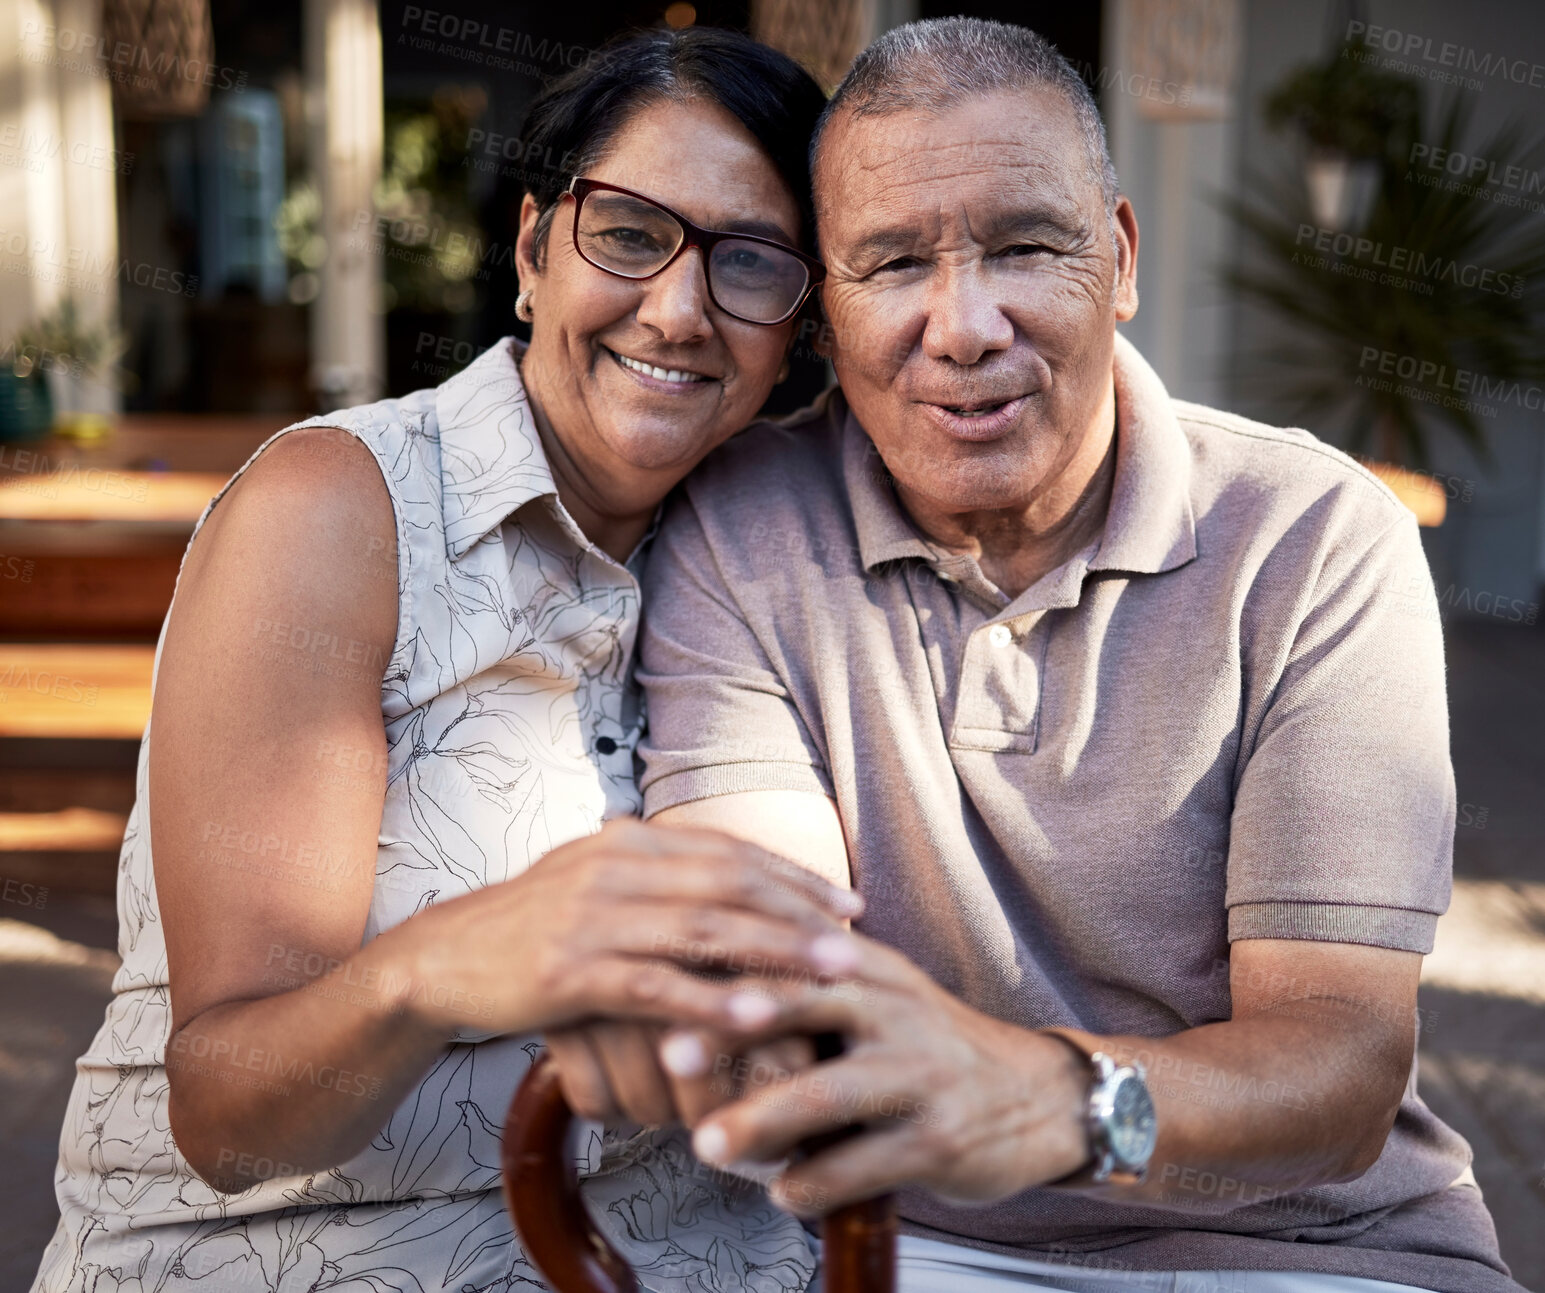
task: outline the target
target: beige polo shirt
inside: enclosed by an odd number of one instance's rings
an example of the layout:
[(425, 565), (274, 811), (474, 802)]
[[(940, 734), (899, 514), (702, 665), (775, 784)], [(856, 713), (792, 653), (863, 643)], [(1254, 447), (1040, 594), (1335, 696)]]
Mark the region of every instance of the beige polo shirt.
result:
[[(987, 1014), (1018, 1024), (1159, 1036), (1230, 1017), (1229, 941), (1265, 937), (1347, 941), (1425, 953), (1449, 896), (1454, 808), (1438, 605), (1413, 518), (1377, 479), (1314, 437), (1171, 400), (1148, 364), (1117, 337), (1117, 455), (1110, 510), (1100, 539), (1011, 600), (988, 581), (972, 558), (943, 553), (901, 509), (879, 455), (837, 392), (787, 423), (757, 425), (724, 447), (687, 481), (668, 510), (646, 573), (640, 674), (650, 722), (642, 752), (646, 811), (741, 790), (805, 788), (835, 798), (856, 886), (867, 899), (862, 932), (900, 948), (948, 990)], [(1034, 1190), (986, 1208), (951, 1206), (919, 1190), (902, 1196), (911, 1232), (1032, 1255), (1114, 1249), (1136, 1269), (1296, 1269), (1371, 1276), (1442, 1290), (1510, 1289), (1478, 1190), (1451, 1184), (1469, 1163), (1468, 1146), (1409, 1094), (1381, 1160), (1359, 1180), (1202, 1215)], [(1214, 1074), (1183, 1076), (1202, 1099)], [(1310, 1100), (1279, 1089), (1260, 1098)]]

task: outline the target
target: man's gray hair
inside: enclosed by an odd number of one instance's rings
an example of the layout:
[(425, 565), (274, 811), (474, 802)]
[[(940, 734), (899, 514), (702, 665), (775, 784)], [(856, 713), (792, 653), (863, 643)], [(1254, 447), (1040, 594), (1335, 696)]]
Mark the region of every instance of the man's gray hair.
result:
[(968, 17), (914, 21), (887, 31), (858, 56), (821, 115), (810, 146), (811, 169), (814, 174), (822, 140), (832, 120), (842, 111), (868, 117), (909, 109), (942, 112), (968, 97), (1040, 87), (1058, 91), (1072, 107), (1087, 153), (1091, 175), (1101, 190), (1107, 215), (1113, 212), (1120, 191), (1102, 118), (1085, 82), (1055, 47), (1035, 32), (1021, 26)]

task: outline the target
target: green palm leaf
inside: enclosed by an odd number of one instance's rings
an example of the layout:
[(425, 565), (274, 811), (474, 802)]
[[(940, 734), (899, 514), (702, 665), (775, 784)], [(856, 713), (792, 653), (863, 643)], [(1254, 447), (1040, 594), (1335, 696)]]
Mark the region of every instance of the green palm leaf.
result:
[[(1243, 232), (1253, 256), (1224, 273), (1231, 288), (1289, 325), (1289, 337), (1271, 351), (1246, 357), (1245, 373), (1304, 417), (1345, 428), (1350, 447), (1416, 466), (1428, 464), (1431, 433), (1441, 426), (1487, 457), (1486, 425), (1531, 382), (1545, 378), (1545, 347), (1536, 324), (1545, 310), (1545, 236), (1511, 199), (1515, 191), (1481, 175), (1469, 190), (1445, 170), (1427, 164), (1439, 149), (1487, 159), (1497, 175), (1514, 165), (1527, 177), (1545, 162), (1545, 146), (1514, 122), (1467, 149), (1471, 112), (1457, 97), (1437, 112), (1429, 151), (1422, 152), (1420, 91), (1413, 82), (1408, 117), (1389, 126), (1380, 158), (1377, 192), (1361, 231), (1349, 237), (1323, 239), (1298, 176), (1249, 175), (1242, 195), (1224, 195), (1220, 201)], [(1401, 102), (1384, 84), (1382, 105)], [(1330, 241), (1331, 251), (1317, 251), (1315, 241)], [(1279, 119), (1293, 119), (1277, 102)]]

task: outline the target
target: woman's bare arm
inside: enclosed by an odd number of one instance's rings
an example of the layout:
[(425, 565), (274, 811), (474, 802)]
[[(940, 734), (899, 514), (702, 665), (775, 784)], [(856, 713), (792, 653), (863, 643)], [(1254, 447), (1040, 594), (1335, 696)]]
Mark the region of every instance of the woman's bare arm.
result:
[(338, 1161), (363, 1145), (445, 1042), (432, 1029), (411, 1027), (400, 1000), (387, 991), (330, 994), (325, 969), (349, 961), (353, 980), (392, 987), (408, 977), (383, 939), (360, 951), (374, 880), (387, 757), (379, 685), (394, 642), (398, 602), (394, 521), (388, 493), (368, 450), (342, 431), (293, 431), (267, 450), (211, 513), (188, 554), (162, 652), (153, 710), (149, 773), (153, 857), (168, 954), (173, 1020), (168, 1055), (172, 1129), (184, 1157), (216, 1187), (240, 1189), (256, 1178), (243, 1168), (257, 1158), (298, 1168)]
[(801, 870), (727, 837), (620, 823), (556, 850), (517, 878), (431, 907), (361, 947), (373, 886), (387, 767), (379, 685), (395, 639), (398, 600), (394, 518), (383, 481), (367, 450), (344, 432), (298, 430), (272, 445), (211, 514), (190, 550), (168, 626), (153, 705), (149, 777), (153, 857), (171, 981), (170, 1119), (177, 1146), (196, 1171), (219, 1190), (240, 1190), (268, 1176), (332, 1166), (360, 1151), (461, 1025), (489, 1033), (533, 1031), (601, 1013), (733, 1029), (765, 1023), (767, 1006), (733, 988), (675, 971), (672, 951), (709, 939), (782, 962), (805, 963), (818, 932), (834, 928), (835, 893)]

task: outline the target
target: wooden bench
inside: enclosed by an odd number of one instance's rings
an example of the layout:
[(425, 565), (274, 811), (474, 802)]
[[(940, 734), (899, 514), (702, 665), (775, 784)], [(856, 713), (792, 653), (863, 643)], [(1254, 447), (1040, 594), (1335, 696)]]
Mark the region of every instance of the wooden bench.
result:
[(0, 443), (0, 882), (113, 893), (120, 842), (133, 800), (137, 748), (149, 715), (154, 644), (173, 594), (178, 569), (193, 527), (211, 497), (267, 436), (295, 418), (282, 414), (258, 417), (126, 416), (112, 436), (90, 445), (54, 438), (27, 443)]

